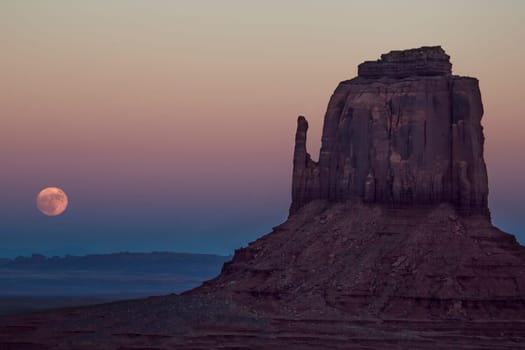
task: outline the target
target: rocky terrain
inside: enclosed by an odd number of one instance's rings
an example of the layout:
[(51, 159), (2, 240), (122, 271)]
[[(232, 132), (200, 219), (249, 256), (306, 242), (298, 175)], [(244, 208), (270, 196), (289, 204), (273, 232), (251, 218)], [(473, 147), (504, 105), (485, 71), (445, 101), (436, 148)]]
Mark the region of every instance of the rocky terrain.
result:
[[(318, 162), (312, 161), (305, 148), (308, 125), (305, 118), (299, 117), (294, 158), (293, 191), (292, 213), (304, 204), (314, 199), (341, 200), (360, 199), (368, 203), (380, 203), (396, 207), (431, 205), (447, 202), (466, 213), (480, 213), (488, 215), (488, 185), (486, 168), (483, 157), (483, 134), (480, 122), (483, 110), (477, 78), (452, 76), (449, 58), (440, 47), (426, 47), (417, 50), (397, 51), (382, 55), (382, 59), (376, 62), (366, 62), (360, 65), (358, 78), (341, 82), (330, 99), (324, 121), (321, 150)], [(437, 63), (441, 69), (434, 68)]]
[(483, 157), (482, 106), (477, 79), (452, 75), (449, 57), (439, 46), (383, 54), (379, 61), (362, 63), (357, 78), (340, 83), (330, 100), (325, 117), (319, 162), (312, 160), (306, 149), (307, 120), (299, 116), (293, 162), (292, 203), (288, 220), (245, 248), (237, 250), (231, 262), (225, 264), (219, 276), (184, 294), (0, 318), (0, 349), (429, 349), (525, 349), (525, 249), (510, 235), (491, 225), (488, 203), (487, 173)]

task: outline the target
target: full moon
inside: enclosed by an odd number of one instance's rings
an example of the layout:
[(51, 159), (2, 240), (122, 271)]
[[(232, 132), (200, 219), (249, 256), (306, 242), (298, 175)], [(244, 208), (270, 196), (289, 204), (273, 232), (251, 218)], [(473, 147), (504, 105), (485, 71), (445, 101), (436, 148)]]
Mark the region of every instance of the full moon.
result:
[(37, 207), (42, 213), (48, 216), (56, 216), (62, 214), (66, 209), (68, 204), (68, 200), (67, 196), (63, 190), (59, 188), (55, 187), (47, 187), (39, 192), (38, 196), (36, 201)]

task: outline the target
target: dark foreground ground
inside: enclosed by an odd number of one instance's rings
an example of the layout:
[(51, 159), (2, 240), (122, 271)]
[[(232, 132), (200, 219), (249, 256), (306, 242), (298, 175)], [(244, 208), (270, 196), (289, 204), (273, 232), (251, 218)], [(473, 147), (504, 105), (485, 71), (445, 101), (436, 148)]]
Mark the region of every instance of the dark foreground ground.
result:
[(219, 300), (201, 296), (170, 296), (113, 303), (81, 308), (73, 308), (0, 318), (0, 350), (64, 349), (261, 349), (495, 349), (525, 349), (525, 324), (521, 322), (481, 320), (473, 321), (439, 320), (352, 319), (333, 311), (315, 316), (307, 313), (284, 317), (254, 311), (225, 299)]
[(84, 306), (105, 303), (120, 299), (122, 299), (117, 297), (112, 298), (108, 296), (109, 297), (92, 298), (94, 297), (70, 297), (66, 296), (62, 297), (58, 296), (48, 297), (18, 297), (8, 296), (6, 297), (0, 297), (0, 316), (19, 313), (25, 313), (53, 309), (78, 306)]

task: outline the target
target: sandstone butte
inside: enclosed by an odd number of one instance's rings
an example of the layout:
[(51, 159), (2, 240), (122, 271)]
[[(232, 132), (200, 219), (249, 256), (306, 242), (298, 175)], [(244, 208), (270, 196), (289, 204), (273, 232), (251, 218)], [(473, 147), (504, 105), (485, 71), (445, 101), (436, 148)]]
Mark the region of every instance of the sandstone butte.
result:
[(319, 162), (313, 161), (306, 149), (307, 120), (303, 117), (298, 118), (293, 164), (292, 202), (288, 220), (263, 237), (236, 251), (232, 260), (225, 264), (219, 276), (186, 293), (106, 304), (11, 316), (0, 319), (0, 349), (411, 349), (525, 349), (525, 248), (516, 243), (515, 237), (492, 226), (489, 212), (487, 172), (483, 156), (482, 101), (477, 79), (452, 75), (450, 59), (441, 47), (422, 47), (383, 54), (380, 60), (359, 64), (357, 77), (340, 83), (330, 99), (325, 116)]

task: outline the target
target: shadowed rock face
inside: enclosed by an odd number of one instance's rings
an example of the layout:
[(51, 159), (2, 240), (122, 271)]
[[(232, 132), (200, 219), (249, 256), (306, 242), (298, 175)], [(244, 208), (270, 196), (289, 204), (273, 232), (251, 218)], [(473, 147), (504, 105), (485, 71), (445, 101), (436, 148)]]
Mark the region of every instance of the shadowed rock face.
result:
[(425, 47), (418, 49), (389, 52), (376, 62), (365, 62), (359, 66), (359, 77), (341, 82), (330, 99), (324, 121), (321, 150), (318, 162), (312, 161), (305, 148), (308, 125), (304, 117), (299, 116), (294, 157), (293, 184), (291, 214), (308, 202), (318, 199), (341, 201), (358, 198), (370, 203), (381, 203), (396, 207), (422, 206), (443, 203), (451, 203), (464, 214), (480, 213), (489, 217), (487, 202), (488, 188), (486, 167), (483, 158), (484, 137), (480, 123), (483, 111), (478, 82), (475, 78), (452, 76), (449, 58), (440, 47)]
[(389, 209), (382, 205), (345, 202), (336, 204), (325, 201), (312, 201), (267, 235), (237, 252), (231, 262), (225, 263), (221, 275), (190, 293), (199, 294), (205, 291), (213, 295), (229, 296), (241, 303), (268, 311), (298, 314), (313, 318), (338, 310), (348, 316), (360, 318), (429, 319), (525, 319), (525, 250), (516, 242), (514, 237), (497, 229), (482, 215), (460, 216), (449, 203), (426, 208)]

